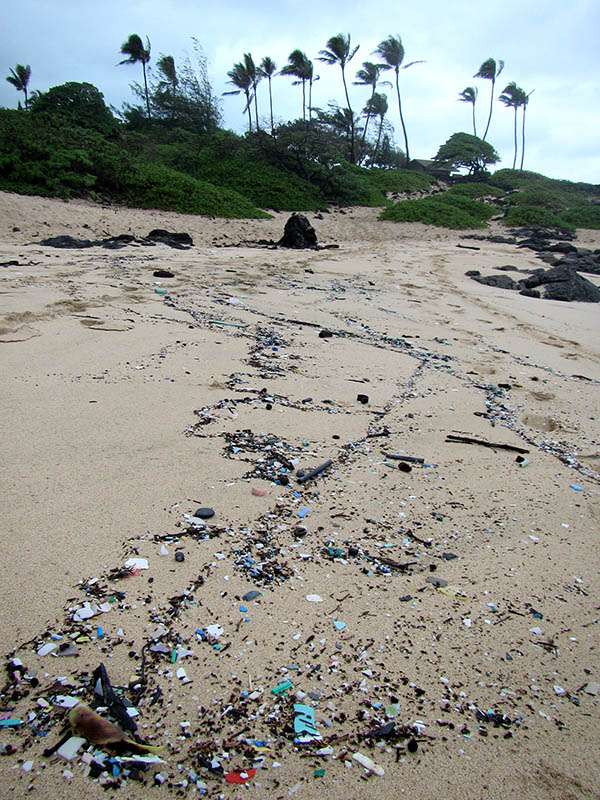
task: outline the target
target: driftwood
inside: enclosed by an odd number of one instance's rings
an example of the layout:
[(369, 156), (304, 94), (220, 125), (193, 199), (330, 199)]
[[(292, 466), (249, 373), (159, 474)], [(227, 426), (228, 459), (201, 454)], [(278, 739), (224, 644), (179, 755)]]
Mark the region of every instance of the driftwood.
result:
[(508, 444), (490, 442), (466, 436), (447, 434), (446, 438), (446, 442), (455, 443), (471, 444), (478, 445), (494, 449), (500, 449), (523, 454), (531, 452), (527, 449)]

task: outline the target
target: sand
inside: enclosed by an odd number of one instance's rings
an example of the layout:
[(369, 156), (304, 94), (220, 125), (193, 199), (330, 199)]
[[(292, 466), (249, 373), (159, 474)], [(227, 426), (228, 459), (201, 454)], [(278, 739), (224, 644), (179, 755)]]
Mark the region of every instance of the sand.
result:
[[(106, 797), (100, 781), (86, 777), (86, 764), (41, 756), (62, 732), (60, 708), (46, 716), (37, 699), (53, 700), (59, 675), (88, 703), (84, 675), (103, 661), (115, 686), (139, 683), (142, 648), (161, 621), (170, 629), (163, 641), (194, 651), (173, 666), (165, 655), (148, 660), (146, 689), (135, 700), (141, 737), (165, 746), (162, 789), (152, 789), (155, 767), (120, 790), (130, 796), (198, 796), (196, 787), (176, 788), (194, 768), (213, 796), (269, 798), (398, 798), (600, 798), (597, 751), (599, 698), (581, 688), (600, 681), (597, 536), (600, 523), (600, 316), (598, 306), (535, 300), (472, 282), (464, 271), (504, 265), (540, 267), (534, 253), (508, 245), (463, 241), (462, 234), (410, 224), (379, 223), (375, 209), (350, 209), (312, 220), (321, 242), (339, 244), (339, 250), (292, 252), (219, 245), (280, 236), (287, 214), (265, 221), (227, 221), (0, 194), (0, 262), (17, 261), (17, 266), (0, 266), (0, 352), (2, 383), (2, 653), (19, 656), (40, 685), (3, 704), (27, 722), (21, 732), (0, 730), (0, 744), (12, 743), (18, 753), (0, 757), (2, 796)], [(59, 233), (92, 238), (125, 233), (143, 235), (157, 227), (190, 232), (196, 245), (188, 251), (142, 246), (118, 250), (52, 250), (34, 242)], [(72, 610), (89, 598), (79, 583), (95, 576), (108, 596), (125, 592), (111, 611), (91, 620), (77, 658), (35, 655), (40, 644), (74, 629)], [(315, 481), (286, 487), (257, 476), (270, 451), (248, 452), (239, 431), (283, 441), (300, 468), (333, 459), (333, 466)], [(294, 746), (290, 722), (295, 691), (316, 710), (317, 729), (334, 754), (323, 758)], [(270, 741), (262, 768), (246, 787), (232, 787), (200, 766), (197, 749), (220, 759), (225, 772), (252, 767), (252, 752), (237, 737)], [(385, 721), (389, 704), (398, 703), (397, 725), (420, 727), (417, 753), (406, 752), (408, 738), (372, 745), (360, 736)], [(214, 539), (184, 537), (183, 515), (200, 505), (214, 507)], [(444, 441), (451, 432), (527, 448), (528, 467), (518, 466), (515, 452)], [(134, 554), (149, 559), (149, 570), (118, 581), (105, 576)], [(384, 452), (422, 456), (428, 466), (402, 473)], [(194, 637), (196, 628), (222, 625), (221, 652)], [(359, 750), (386, 771), (371, 777), (351, 758)], [(506, 727), (478, 720), (476, 708), (507, 715)], [(295, 686), (287, 699), (274, 696), (270, 688), (289, 677)], [(377, 555), (413, 566), (381, 573)], [(251, 577), (247, 558), (266, 565), (267, 580)], [(580, 232), (579, 244), (600, 248), (599, 232)], [(240, 705), (240, 693), (263, 690), (257, 698)], [(183, 665), (191, 683), (183, 684), (172, 672)], [(251, 588), (263, 592), (257, 601), (239, 600)], [(159, 268), (173, 270), (175, 279), (153, 278)], [(460, 241), (480, 246), (479, 252), (456, 248)], [(159, 537), (174, 537), (161, 557)], [(320, 339), (321, 327), (337, 335)]]

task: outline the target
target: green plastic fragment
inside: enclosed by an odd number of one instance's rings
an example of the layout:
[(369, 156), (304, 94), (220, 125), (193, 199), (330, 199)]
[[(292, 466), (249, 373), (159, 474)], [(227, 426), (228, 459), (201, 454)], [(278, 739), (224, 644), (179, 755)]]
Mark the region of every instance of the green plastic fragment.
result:
[(320, 768), (314, 770), (313, 775), (315, 778), (321, 778), (325, 776), (326, 772), (326, 770), (322, 768)]
[(293, 689), (293, 685), (292, 681), (288, 680), (284, 680), (271, 689), (272, 694), (277, 696), (278, 695), (286, 694), (289, 690)]

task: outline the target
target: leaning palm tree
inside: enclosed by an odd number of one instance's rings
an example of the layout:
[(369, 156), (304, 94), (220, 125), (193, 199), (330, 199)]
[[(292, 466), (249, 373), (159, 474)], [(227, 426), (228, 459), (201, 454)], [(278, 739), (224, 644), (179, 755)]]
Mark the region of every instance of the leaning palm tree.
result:
[(246, 102), (244, 113), (248, 112), (249, 130), (251, 134), (252, 130), (251, 104), (252, 100), (252, 79), (243, 63), (237, 63), (227, 74), (230, 80), (228, 82), (237, 88), (223, 93), (223, 95), (237, 95), (241, 93), (245, 95)]
[(351, 160), (354, 164), (355, 158), (355, 131), (354, 116), (350, 102), (345, 73), (345, 69), (347, 65), (353, 58), (360, 46), (352, 48), (350, 34), (344, 35), (340, 33), (332, 37), (327, 41), (325, 49), (320, 51), (319, 60), (330, 65), (340, 65), (348, 112), (348, 118), (350, 122), (351, 146)]
[(524, 91), (513, 81), (508, 84), (498, 98), (505, 106), (514, 109), (514, 153), (512, 169), (516, 169), (517, 152), (518, 148), (517, 139), (517, 117), (518, 109), (524, 104), (526, 96)]
[(469, 86), (464, 89), (459, 95), (458, 99), (463, 102), (472, 103), (472, 112), (473, 134), (475, 136), (477, 136), (476, 128), (475, 105), (478, 93), (477, 88)]
[(294, 77), (293, 85), (302, 85), (302, 116), (304, 121), (306, 121), (306, 81), (310, 83), (310, 89), (314, 78), (312, 77), (313, 65), (309, 58), (301, 50), (297, 49), (290, 53), (288, 57), (288, 63), (280, 70), (280, 75)]
[(178, 85), (178, 79), (174, 60), (173, 56), (167, 55), (163, 55), (157, 62), (157, 66), (164, 79), (163, 83), (167, 85), (172, 92), (175, 93)]
[(145, 94), (148, 118), (151, 116), (146, 69), (146, 65), (150, 60), (151, 47), (148, 37), (146, 39), (146, 47), (144, 47), (142, 40), (138, 34), (131, 34), (127, 40), (122, 44), (120, 52), (128, 57), (118, 64), (127, 64), (142, 63)]
[(504, 66), (504, 61), (500, 60), (497, 62), (492, 57), (483, 62), (475, 76), (473, 77), (486, 79), (492, 81), (489, 114), (484, 134), (481, 140), (485, 141), (490, 125), (493, 107), (495, 81), (499, 76), (503, 70)]
[(393, 69), (395, 73), (395, 81), (399, 112), (400, 119), (403, 131), (405, 146), (405, 164), (408, 165), (410, 158), (407, 133), (402, 110), (402, 105), (399, 84), (399, 73), (400, 69), (406, 69), (417, 63), (425, 63), (422, 61), (415, 61), (403, 64), (405, 52), (400, 36), (395, 36), (391, 35), (380, 43), (374, 52), (383, 60), (382, 69), (387, 70)]
[(31, 69), (30, 65), (25, 65), (17, 64), (14, 68), (10, 68), (10, 75), (5, 78), (10, 84), (14, 86), (17, 91), (22, 91), (24, 94), (24, 100), (25, 110), (28, 106), (28, 86), (31, 75)]
[[(357, 71), (354, 85), (371, 86), (371, 91), (370, 99), (374, 98), (381, 71), (381, 66), (367, 61), (363, 63), (362, 68)], [(361, 142), (365, 142), (369, 121), (372, 115), (369, 110), (369, 101), (365, 107), (366, 119)]]
[(262, 75), (256, 65), (251, 54), (246, 52), (243, 57), (243, 63), (248, 74), (251, 80), (255, 111), (256, 130), (260, 131), (258, 114), (257, 93), (257, 86), (262, 77)]
[(525, 146), (525, 123), (526, 111), (528, 104), (530, 95), (536, 90), (532, 90), (528, 93), (524, 93), (524, 99), (522, 105), (522, 138), (521, 155), (520, 170), (523, 171), (524, 158)]
[(375, 92), (369, 99), (365, 108), (372, 117), (379, 118), (379, 122), (377, 138), (373, 154), (373, 161), (375, 160), (379, 147), (383, 129), (384, 119), (388, 110), (388, 105), (387, 98), (385, 94)]
[(272, 134), (274, 129), (273, 114), (272, 91), (271, 81), (276, 72), (277, 68), (276, 64), (270, 57), (266, 56), (262, 60), (258, 68), (258, 71), (261, 77), (268, 79), (269, 91), (270, 116), (271, 130)]

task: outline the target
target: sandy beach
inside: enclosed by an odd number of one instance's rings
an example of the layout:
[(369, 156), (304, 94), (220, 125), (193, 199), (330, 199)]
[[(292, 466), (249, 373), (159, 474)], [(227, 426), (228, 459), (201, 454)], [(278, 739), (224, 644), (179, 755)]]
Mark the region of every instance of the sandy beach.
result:
[[(484, 798), (583, 800), (600, 797), (599, 735), (600, 317), (598, 304), (536, 300), (465, 278), (466, 270), (542, 266), (534, 252), (426, 226), (377, 221), (378, 209), (356, 208), (309, 216), (321, 243), (340, 246), (315, 252), (234, 246), (243, 241), (280, 238), (287, 214), (267, 220), (221, 220), (0, 193), (0, 352), (2, 383), (2, 535), (0, 644), (7, 661), (19, 657), (31, 678), (4, 697), (2, 710), (24, 724), (0, 731), (0, 743), (16, 750), (0, 757), (1, 796), (71, 798), (116, 796), (199, 796), (196, 778), (207, 785), (208, 796), (271, 798)], [(92, 672), (101, 663), (136, 711), (139, 738), (164, 747), (162, 763), (128, 777), (108, 771), (92, 779), (84, 745), (73, 762), (42, 754), (62, 736), (65, 713), (55, 697), (66, 695), (93, 702)], [(190, 233), (195, 246), (181, 251), (163, 245), (59, 250), (37, 244), (50, 235), (99, 238), (126, 233), (144, 236), (154, 227)], [(294, 702), (314, 708), (317, 735), (308, 747), (294, 744)], [(528, 450), (522, 467), (514, 450), (446, 441), (448, 433)], [(215, 509), (205, 528), (190, 532), (185, 517), (201, 506)], [(115, 573), (131, 557), (147, 559), (149, 568), (120, 578)], [(410, 454), (424, 461), (403, 472), (386, 454)], [(258, 767), (245, 786), (228, 785), (222, 776)], [(367, 735), (392, 721), (406, 734), (392, 739)], [(579, 231), (577, 245), (600, 249), (600, 232)], [(299, 484), (296, 473), (332, 459), (330, 468)], [(76, 618), (85, 602), (107, 606), (89, 619)], [(385, 774), (368, 773), (353, 756), (367, 755)], [(217, 625), (223, 630), (209, 642), (197, 630)], [(72, 642), (76, 656), (61, 656), (58, 644)], [(174, 278), (156, 278), (159, 269), (172, 271)], [(288, 692), (271, 691), (289, 679)], [(57, 648), (38, 656), (45, 643)]]

